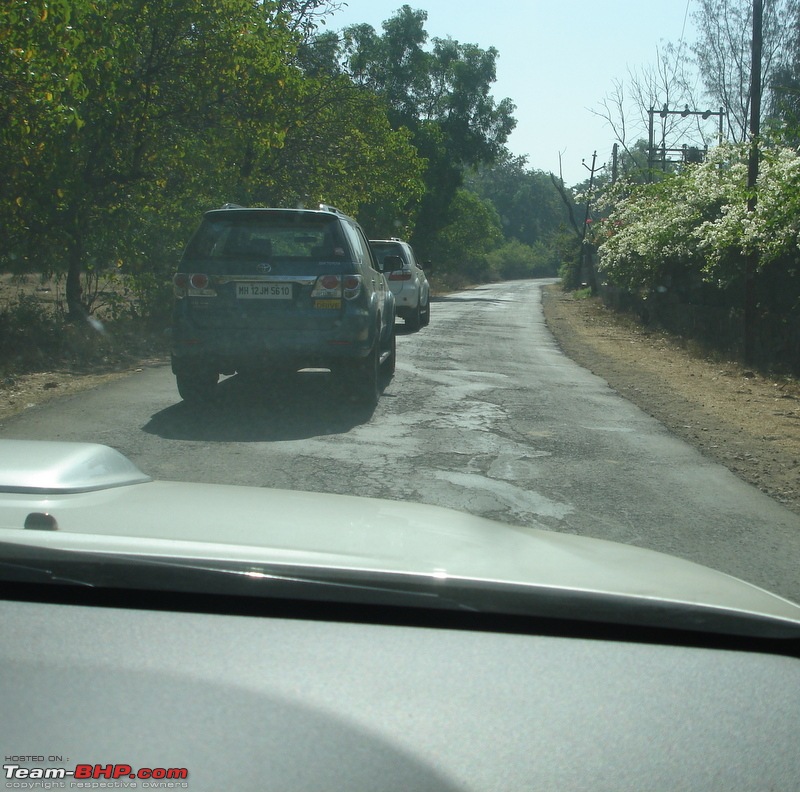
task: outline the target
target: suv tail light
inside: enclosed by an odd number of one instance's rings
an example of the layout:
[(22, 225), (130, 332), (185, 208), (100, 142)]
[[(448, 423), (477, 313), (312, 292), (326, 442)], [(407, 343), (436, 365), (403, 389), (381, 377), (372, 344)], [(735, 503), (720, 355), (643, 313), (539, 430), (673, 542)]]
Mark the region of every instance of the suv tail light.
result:
[(345, 299), (351, 300), (356, 298), (361, 293), (362, 281), (361, 276), (357, 275), (346, 275), (342, 276), (329, 274), (318, 277), (311, 294), (311, 298), (320, 299), (341, 298), (343, 295)]
[(344, 277), (343, 287), (344, 285), (344, 297), (351, 300), (356, 298), (360, 294), (362, 283), (361, 276), (355, 275), (348, 275)]
[(203, 273), (186, 274), (178, 272), (173, 277), (173, 290), (176, 298), (183, 298), (189, 296), (213, 297), (217, 294), (215, 290), (209, 287), (210, 279), (208, 275)]
[(318, 277), (312, 290), (311, 297), (316, 299), (335, 298), (342, 298), (342, 283), (339, 275), (328, 274)]
[(181, 298), (186, 296), (189, 280), (189, 275), (179, 272), (174, 275), (173, 280), (173, 290), (176, 298)]

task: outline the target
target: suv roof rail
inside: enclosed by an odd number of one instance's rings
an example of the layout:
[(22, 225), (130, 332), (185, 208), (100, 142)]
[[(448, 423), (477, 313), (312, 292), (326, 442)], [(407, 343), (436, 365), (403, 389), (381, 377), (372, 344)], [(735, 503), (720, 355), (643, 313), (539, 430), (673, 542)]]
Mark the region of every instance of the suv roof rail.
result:
[(344, 216), (344, 212), (333, 206), (323, 203), (319, 203), (319, 210), (325, 211)]
[(244, 208), (244, 207), (238, 204), (229, 202), (224, 204), (223, 203), (222, 209), (237, 209)]

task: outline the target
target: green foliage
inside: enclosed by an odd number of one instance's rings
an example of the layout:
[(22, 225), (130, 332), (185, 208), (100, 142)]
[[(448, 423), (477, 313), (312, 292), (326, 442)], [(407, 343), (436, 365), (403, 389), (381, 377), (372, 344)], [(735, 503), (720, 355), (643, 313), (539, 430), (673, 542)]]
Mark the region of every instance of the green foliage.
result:
[[(404, 5), (393, 17), (383, 23), (383, 33), (379, 34), (369, 25), (354, 26), (343, 31), (338, 67), (358, 85), (370, 90), (385, 102), (392, 128), (410, 130), (411, 141), (427, 164), (424, 176), (425, 192), (417, 208), (412, 239), (419, 251), (433, 251), (437, 235), (446, 223), (448, 209), (462, 183), (463, 169), (494, 161), (502, 153), (504, 144), (515, 124), (512, 114), (515, 106), (506, 98), (497, 104), (489, 92), (496, 75), (495, 65), (498, 54), (493, 48), (484, 50), (472, 44), (462, 44), (452, 39), (433, 39), (431, 48), (427, 49), (428, 35), (424, 28), (427, 13)], [(325, 39), (325, 46), (330, 47), (330, 39)]]
[(519, 279), (552, 276), (557, 275), (558, 265), (552, 247), (542, 242), (537, 242), (533, 245), (528, 245), (516, 239), (512, 239), (489, 253), (487, 257), (490, 272), (499, 279)]
[(492, 204), (482, 200), (472, 192), (461, 189), (458, 190), (448, 212), (448, 222), (438, 234), (434, 255), (438, 273), (457, 273), (468, 281), (485, 281), (491, 278), (490, 264), (487, 255), (502, 239), (500, 220)]
[(556, 250), (558, 265), (558, 274), (561, 279), (562, 290), (571, 291), (579, 289), (584, 284), (584, 275), (581, 255), (582, 243), (574, 235), (566, 231), (563, 231), (554, 238), (553, 243)]
[[(63, 318), (59, 314), (47, 309), (35, 296), (20, 294), (8, 305), (0, 311), (0, 362), (25, 356), (29, 365), (41, 361), (57, 357), (61, 353), (63, 332)], [(31, 354), (38, 360), (30, 361)]]
[[(512, 114), (515, 106), (507, 98), (496, 103), (489, 90), (496, 77), (497, 50), (491, 47), (485, 50), (473, 44), (463, 44), (450, 38), (434, 38), (427, 50), (428, 35), (424, 28), (428, 13), (405, 5), (381, 25), (384, 33), (378, 34), (370, 25), (355, 25), (344, 30), (339, 55), (341, 67), (359, 85), (369, 88), (386, 102), (394, 128), (405, 126), (414, 131), (433, 121), (441, 131), (449, 156), (457, 165), (465, 166), (494, 161), (502, 152), (502, 146), (515, 124)], [(324, 37), (327, 47), (331, 42), (330, 37)]]
[(515, 157), (505, 152), (495, 163), (481, 166), (466, 176), (465, 184), (482, 198), (491, 200), (500, 216), (505, 239), (515, 239), (530, 246), (546, 241), (564, 220), (564, 208), (549, 175), (543, 172), (527, 169), (525, 157)]
[[(424, 188), (422, 177), (426, 164), (417, 154), (407, 129), (392, 130), (382, 101), (370, 92), (359, 89), (345, 76), (322, 73), (307, 77), (296, 93), (293, 101), (298, 120), (288, 128), (282, 146), (268, 151), (254, 167), (257, 176), (250, 180), (250, 190), (235, 197), (240, 203), (258, 205), (315, 205), (321, 202), (330, 203), (358, 218), (367, 229), (391, 229), (391, 235), (398, 235), (398, 229), (407, 229)], [(308, 54), (313, 52), (313, 45), (305, 49)]]
[[(632, 183), (642, 183), (660, 178), (660, 174), (656, 171), (651, 170), (649, 162), (648, 140), (640, 139), (632, 146), (618, 146), (617, 153), (617, 178)], [(607, 188), (613, 182), (613, 161), (608, 163), (595, 175), (594, 184), (598, 191)], [(583, 189), (584, 184), (577, 189)]]
[[(85, 0), (68, 4), (50, 3), (32, 20), (25, 0), (11, 0), (12, 11), (0, 21), (0, 38), (21, 56), (2, 61), (2, 82), (13, 86), (16, 103), (10, 125), (5, 126), (1, 181), (6, 198), (3, 220), (11, 232), (3, 239), (0, 261), (20, 269), (44, 269), (68, 273), (67, 296), (71, 312), (78, 311), (80, 270), (88, 265), (103, 269), (119, 259), (126, 263), (157, 252), (140, 243), (159, 239), (166, 244), (154, 260), (165, 267), (164, 252), (174, 252), (201, 210), (238, 190), (248, 176), (248, 163), (281, 146), (289, 123), (285, 102), (301, 78), (287, 59), (297, 41), (278, 2), (254, 4), (249, 0), (180, 0), (167, 4), (128, 0)], [(167, 225), (164, 211), (176, 222)]]
[[(358, 217), (371, 235), (416, 238), (420, 252), (481, 279), (498, 272), (534, 272), (545, 252), (519, 249), (491, 264), (485, 256), (501, 241), (499, 218), (486, 200), (459, 191), (465, 169), (502, 158), (504, 142), (514, 125), (513, 104), (491, 98), (497, 52), (447, 39), (428, 41), (424, 13), (405, 6), (376, 33), (369, 25), (351, 28), (341, 37), (315, 31), (331, 0), (177, 0), (166, 4), (139, 0), (8, 0), (0, 20), (0, 225), (0, 269), (55, 276), (66, 286), (66, 311), (72, 320), (94, 312), (105, 320), (166, 321), (170, 297), (169, 281), (181, 251), (202, 212), (228, 201), (249, 205), (310, 205), (329, 202)], [(545, 235), (544, 199), (526, 197), (508, 208), (520, 237), (533, 245)], [(14, 316), (46, 329), (27, 305), (14, 308)], [(536, 178), (516, 186), (521, 196), (535, 187)]]

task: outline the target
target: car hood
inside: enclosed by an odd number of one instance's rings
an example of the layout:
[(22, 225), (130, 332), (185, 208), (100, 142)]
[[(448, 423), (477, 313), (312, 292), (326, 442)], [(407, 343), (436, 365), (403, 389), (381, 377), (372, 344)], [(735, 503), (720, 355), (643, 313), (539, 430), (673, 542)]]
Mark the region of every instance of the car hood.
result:
[(648, 623), (654, 623), (653, 614), (674, 608), (682, 612), (686, 628), (701, 626), (710, 614), (731, 615), (785, 626), (791, 635), (800, 636), (800, 606), (733, 577), (676, 557), (614, 542), (504, 524), (437, 506), (339, 495), (210, 484), (151, 481), (120, 453), (101, 445), (0, 440), (0, 544), (121, 557), (187, 561), (199, 565), (330, 572), (355, 574), (359, 580), (417, 579), (437, 588), (468, 584), (489, 591), (515, 590), (535, 606), (524, 611), (536, 613), (536, 598), (548, 600), (547, 614), (553, 614), (553, 596), (563, 595), (563, 612), (572, 617), (591, 616), (593, 600), (610, 606), (634, 602), (649, 609)]

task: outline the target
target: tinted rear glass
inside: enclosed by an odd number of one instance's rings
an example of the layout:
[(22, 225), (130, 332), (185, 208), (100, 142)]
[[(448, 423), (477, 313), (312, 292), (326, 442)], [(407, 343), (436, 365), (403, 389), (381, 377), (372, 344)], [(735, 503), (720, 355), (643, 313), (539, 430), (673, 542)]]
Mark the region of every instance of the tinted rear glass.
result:
[(341, 260), (345, 255), (346, 248), (340, 234), (339, 225), (335, 218), (325, 216), (257, 213), (237, 213), (210, 215), (205, 217), (200, 227), (188, 245), (185, 254), (186, 258), (255, 260), (276, 259), (326, 259)]

